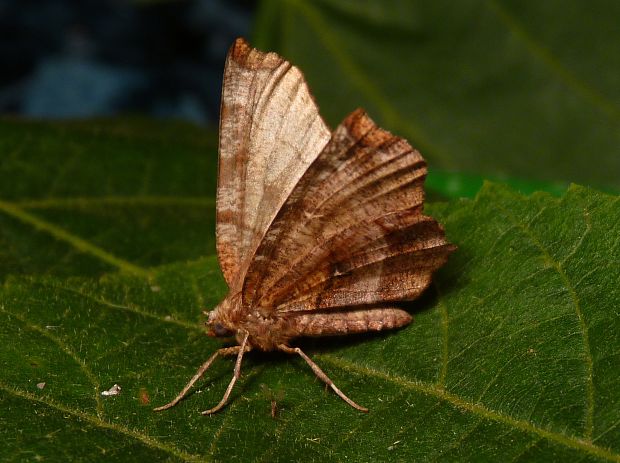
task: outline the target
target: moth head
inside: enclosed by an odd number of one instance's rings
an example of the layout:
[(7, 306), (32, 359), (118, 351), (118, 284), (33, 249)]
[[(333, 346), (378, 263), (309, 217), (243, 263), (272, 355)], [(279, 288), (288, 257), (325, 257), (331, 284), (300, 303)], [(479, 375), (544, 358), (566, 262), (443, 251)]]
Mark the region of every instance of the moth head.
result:
[(226, 310), (227, 305), (225, 304), (226, 300), (225, 300), (208, 314), (208, 321), (205, 323), (208, 329), (207, 334), (213, 337), (231, 337), (236, 333), (228, 327), (225, 319), (227, 311)]

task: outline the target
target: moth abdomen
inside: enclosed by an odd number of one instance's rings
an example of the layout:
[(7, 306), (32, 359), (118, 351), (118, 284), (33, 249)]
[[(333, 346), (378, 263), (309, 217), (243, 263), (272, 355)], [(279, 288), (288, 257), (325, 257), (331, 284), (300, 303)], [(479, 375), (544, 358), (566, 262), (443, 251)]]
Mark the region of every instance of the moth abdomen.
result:
[(402, 309), (378, 307), (379, 308), (368, 308), (343, 311), (306, 313), (290, 317), (288, 321), (290, 332), (297, 336), (312, 337), (342, 335), (392, 329), (404, 326), (410, 323), (412, 319), (411, 315)]

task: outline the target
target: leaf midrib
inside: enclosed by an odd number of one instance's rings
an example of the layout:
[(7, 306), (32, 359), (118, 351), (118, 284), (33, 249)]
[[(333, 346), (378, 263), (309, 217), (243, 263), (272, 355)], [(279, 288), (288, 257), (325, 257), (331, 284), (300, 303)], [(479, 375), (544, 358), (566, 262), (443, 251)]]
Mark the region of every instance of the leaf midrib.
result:
[(525, 420), (520, 420), (490, 409), (479, 403), (470, 402), (436, 385), (409, 379), (389, 373), (384, 372), (338, 358), (330, 354), (321, 354), (316, 357), (329, 364), (350, 372), (391, 382), (401, 387), (443, 400), (456, 407), (486, 419), (500, 423), (526, 432), (531, 433), (555, 442), (567, 447), (584, 451), (592, 455), (611, 461), (620, 462), (620, 454), (615, 453), (608, 449), (596, 445), (591, 442), (572, 436), (568, 436), (539, 427)]
[(149, 271), (130, 262), (116, 256), (111, 253), (76, 235), (59, 226), (45, 220), (24, 210), (15, 204), (4, 200), (0, 200), (0, 211), (22, 222), (31, 226), (35, 229), (46, 233), (58, 240), (67, 243), (79, 251), (89, 255), (117, 268), (121, 271), (148, 279), (151, 275)]
[(200, 455), (192, 454), (166, 444), (152, 437), (130, 428), (114, 423), (109, 422), (97, 417), (79, 410), (75, 410), (47, 398), (37, 396), (29, 392), (12, 387), (0, 381), (0, 389), (14, 396), (33, 402), (42, 404), (66, 414), (69, 414), (87, 422), (93, 426), (114, 431), (118, 433), (132, 438), (142, 443), (151, 448), (164, 451), (182, 460), (190, 462), (206, 461), (206, 456)]

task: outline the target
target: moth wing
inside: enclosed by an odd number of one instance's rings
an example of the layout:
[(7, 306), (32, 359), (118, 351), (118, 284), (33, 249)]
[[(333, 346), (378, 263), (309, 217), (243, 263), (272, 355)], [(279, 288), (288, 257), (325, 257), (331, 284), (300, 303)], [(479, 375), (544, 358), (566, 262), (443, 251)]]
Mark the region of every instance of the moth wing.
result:
[(433, 218), (423, 215), (424, 190), (423, 183), (427, 172), (424, 158), (405, 141), (380, 128), (360, 109), (347, 117), (335, 131), (329, 143), (299, 181), (275, 218), (258, 247), (245, 278), (242, 295), (246, 304), (280, 312), (286, 312), (348, 307), (414, 299), (428, 286), (433, 272), (444, 264), (455, 247), (446, 241), (443, 229)]
[(226, 280), (231, 288), (240, 284), (254, 252), (272, 220), (307, 168), (319, 154), (330, 139), (330, 132), (320, 116), (301, 72), (275, 53), (264, 53), (252, 48), (242, 39), (237, 39), (228, 54), (225, 66), (221, 103), (218, 186), (216, 204), (216, 242), (219, 261)]

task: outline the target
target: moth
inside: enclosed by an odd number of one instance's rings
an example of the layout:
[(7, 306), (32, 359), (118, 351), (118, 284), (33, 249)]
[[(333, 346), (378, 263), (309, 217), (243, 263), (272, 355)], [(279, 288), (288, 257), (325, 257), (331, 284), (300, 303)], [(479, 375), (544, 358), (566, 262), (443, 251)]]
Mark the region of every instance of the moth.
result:
[(250, 350), (277, 351), (301, 356), (316, 375), (349, 405), (363, 412), (369, 411), (346, 396), (319, 367), (294, 343), (296, 338), (342, 335), (392, 329), (409, 324), (413, 318), (397, 304), (417, 298), (430, 283), (433, 272), (444, 264), (456, 247), (447, 242), (442, 225), (423, 213), (426, 161), (407, 141), (378, 127), (361, 108), (354, 111), (332, 132), (322, 119), (301, 71), (277, 54), (261, 52), (239, 37), (231, 47), (225, 63), (221, 105), (218, 185), (216, 203), (216, 246), (220, 265), (230, 293), (207, 317), (208, 336), (236, 339), (238, 345), (218, 349), (200, 368), (174, 400), (155, 411), (169, 409), (178, 403), (219, 356), (236, 356), (234, 374), (219, 404), (201, 413), (208, 416), (225, 406), (240, 374), (243, 355)]

